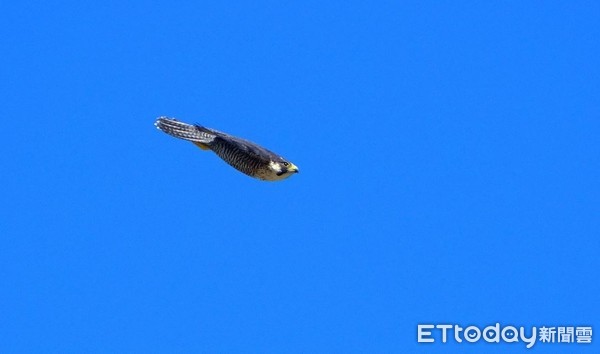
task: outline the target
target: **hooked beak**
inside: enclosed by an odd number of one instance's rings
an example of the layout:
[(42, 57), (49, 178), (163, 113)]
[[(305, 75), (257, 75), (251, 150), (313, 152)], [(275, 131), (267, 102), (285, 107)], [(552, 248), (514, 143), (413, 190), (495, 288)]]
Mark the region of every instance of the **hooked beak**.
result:
[(299, 171), (298, 167), (293, 164), (290, 164), (289, 169), (288, 167), (288, 171), (294, 172), (295, 173), (299, 173)]

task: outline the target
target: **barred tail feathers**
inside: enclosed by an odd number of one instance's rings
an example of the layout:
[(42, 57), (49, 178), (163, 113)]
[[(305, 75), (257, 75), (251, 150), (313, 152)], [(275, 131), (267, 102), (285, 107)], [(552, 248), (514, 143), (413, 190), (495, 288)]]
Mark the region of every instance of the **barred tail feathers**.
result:
[(181, 122), (175, 119), (167, 117), (159, 117), (155, 123), (157, 128), (165, 133), (175, 137), (193, 142), (196, 145), (204, 150), (209, 149), (208, 145), (215, 139), (215, 135), (203, 129), (202, 127)]

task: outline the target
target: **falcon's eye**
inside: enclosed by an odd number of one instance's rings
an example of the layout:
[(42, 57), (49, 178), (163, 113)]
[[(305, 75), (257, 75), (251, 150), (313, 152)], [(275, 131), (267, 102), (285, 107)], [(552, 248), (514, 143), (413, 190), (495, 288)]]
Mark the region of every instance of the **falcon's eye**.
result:
[(289, 167), (289, 163), (287, 162), (283, 162), (283, 165), (287, 167), (288, 165)]

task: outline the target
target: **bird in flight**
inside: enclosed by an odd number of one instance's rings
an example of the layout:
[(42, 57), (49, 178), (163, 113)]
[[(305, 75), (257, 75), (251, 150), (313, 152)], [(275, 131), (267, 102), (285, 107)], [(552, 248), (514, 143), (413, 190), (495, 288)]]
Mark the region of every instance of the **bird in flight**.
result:
[(299, 172), (298, 168), (292, 163), (280, 156), (252, 142), (223, 133), (216, 130), (197, 125), (188, 124), (175, 119), (163, 116), (156, 120), (155, 125), (158, 129), (168, 134), (178, 138), (190, 141), (203, 150), (211, 150), (227, 163), (236, 169), (247, 175), (261, 180), (270, 181), (275, 181), (282, 180), (291, 176), (291, 175)]

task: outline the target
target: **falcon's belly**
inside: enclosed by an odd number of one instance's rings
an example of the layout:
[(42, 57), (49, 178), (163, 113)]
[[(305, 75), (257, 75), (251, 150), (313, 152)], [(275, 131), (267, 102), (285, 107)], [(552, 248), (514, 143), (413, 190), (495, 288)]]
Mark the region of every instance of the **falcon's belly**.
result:
[(228, 164), (243, 173), (249, 176), (263, 180), (270, 181), (276, 181), (285, 178), (285, 176), (277, 176), (277, 173), (271, 168), (270, 164), (253, 155), (241, 150), (234, 145), (221, 141), (217, 141), (209, 146), (216, 154)]

